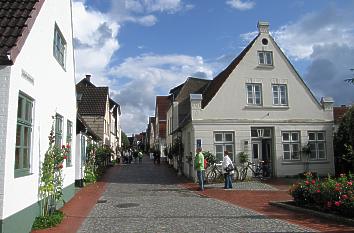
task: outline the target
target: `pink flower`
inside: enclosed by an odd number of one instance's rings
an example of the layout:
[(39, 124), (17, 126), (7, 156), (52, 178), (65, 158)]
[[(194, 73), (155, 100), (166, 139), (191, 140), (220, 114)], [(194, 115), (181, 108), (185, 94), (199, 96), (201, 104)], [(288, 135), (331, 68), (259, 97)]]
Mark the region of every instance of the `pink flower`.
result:
[(341, 202), (339, 201), (335, 201), (335, 206), (339, 207), (341, 204)]
[(342, 185), (340, 183), (336, 183), (335, 185), (336, 187), (340, 187)]
[(63, 159), (67, 159), (67, 156), (64, 156)]
[(321, 191), (319, 190), (315, 191), (318, 193), (321, 193)]
[(338, 192), (341, 190), (339, 189), (341, 188), (337, 187), (336, 186), (335, 191), (339, 191)]
[(71, 147), (70, 144), (67, 144), (66, 147), (68, 149), (72, 148)]
[(314, 184), (317, 182), (314, 180), (312, 180), (311, 183)]
[(343, 194), (342, 196), (342, 200), (343, 198), (344, 200), (349, 198), (348, 197), (346, 194)]
[(309, 185), (309, 181), (306, 180), (305, 183), (307, 185)]
[(351, 181), (346, 183), (349, 184), (347, 185), (352, 186), (352, 182)]

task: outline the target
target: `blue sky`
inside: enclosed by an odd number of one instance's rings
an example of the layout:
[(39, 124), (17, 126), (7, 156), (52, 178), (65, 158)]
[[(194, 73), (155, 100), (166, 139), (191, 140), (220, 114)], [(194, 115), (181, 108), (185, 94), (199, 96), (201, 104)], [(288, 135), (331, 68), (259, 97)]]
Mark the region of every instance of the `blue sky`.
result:
[(342, 81), (354, 74), (348, 70), (354, 66), (354, 0), (337, 1), (315, 0), (310, 1), (248, 0), (80, 0), (73, 0), (73, 15), (77, 82), (87, 73), (92, 74), (93, 83), (110, 87), (111, 97), (121, 104), (122, 112), (122, 128), (128, 134), (145, 131), (149, 115), (154, 115), (155, 95), (167, 95), (169, 90), (182, 82), (189, 76), (211, 79), (230, 63), (257, 33), (256, 25), (259, 20), (269, 21), (271, 34), (318, 99), (323, 96), (333, 96), (337, 105), (354, 103), (354, 87)]

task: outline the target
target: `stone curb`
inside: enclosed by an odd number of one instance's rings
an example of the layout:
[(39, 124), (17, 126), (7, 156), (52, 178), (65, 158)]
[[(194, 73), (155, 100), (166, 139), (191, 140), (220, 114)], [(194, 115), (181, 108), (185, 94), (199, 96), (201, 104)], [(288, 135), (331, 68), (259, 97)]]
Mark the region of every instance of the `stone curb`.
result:
[(291, 205), (289, 203), (294, 201), (290, 200), (292, 201), (283, 201), (279, 202), (275, 201), (270, 201), (269, 204), (275, 206), (287, 209), (287, 210), (291, 210), (295, 211), (309, 214), (314, 216), (321, 217), (327, 219), (332, 220), (352, 226), (354, 226), (354, 219), (352, 219), (336, 215), (327, 213), (325, 213), (309, 209), (303, 208), (297, 206)]

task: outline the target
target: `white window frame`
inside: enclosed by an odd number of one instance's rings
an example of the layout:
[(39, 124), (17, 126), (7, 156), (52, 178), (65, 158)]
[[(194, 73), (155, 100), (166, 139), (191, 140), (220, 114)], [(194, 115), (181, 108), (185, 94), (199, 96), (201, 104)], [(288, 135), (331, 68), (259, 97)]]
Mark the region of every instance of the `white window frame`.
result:
[[(247, 105), (249, 105), (262, 106), (262, 84), (260, 83), (246, 83), (246, 91)], [(258, 99), (256, 95), (258, 92), (257, 90), (256, 92), (256, 86), (259, 87), (259, 101), (258, 103), (257, 100)], [(251, 87), (251, 89), (249, 92), (249, 87)]]
[[(229, 156), (231, 160), (234, 160), (235, 148), (234, 144), (235, 140), (235, 136), (233, 131), (215, 131), (213, 134), (214, 146), (214, 150), (216, 158), (220, 157), (219, 158), (219, 161), (216, 162), (222, 162), (223, 158), (224, 151), (231, 147), (232, 149), (232, 151), (228, 150), (229, 152)], [(226, 135), (229, 135), (227, 134), (231, 134), (232, 138), (231, 141), (227, 140), (226, 139)], [(217, 153), (217, 146), (222, 146), (222, 151), (221, 151)], [(221, 135), (221, 140), (216, 140), (216, 134)]]
[[(326, 136), (325, 131), (308, 131), (308, 143), (311, 149), (311, 153), (309, 156), (309, 160), (325, 160), (327, 159), (326, 146)], [(310, 135), (312, 132), (315, 136), (314, 139), (310, 139)], [(320, 151), (322, 151), (324, 155), (325, 156), (320, 158)], [(323, 146), (323, 150), (320, 150), (320, 145), (322, 144)], [(323, 134), (322, 140), (319, 136), (319, 134)], [(313, 149), (315, 149), (314, 153), (313, 150)], [(316, 156), (313, 156), (314, 155)]]
[[(272, 84), (273, 103), (273, 105), (282, 106), (288, 106), (288, 100), (287, 85), (285, 84)], [(280, 89), (282, 88), (286, 89), (283, 91)]]
[[(301, 152), (300, 154), (301, 148), (300, 150), (301, 142), (300, 140), (301, 136), (301, 132), (299, 131), (282, 131), (281, 134), (282, 142), (283, 156), (283, 160), (286, 161), (300, 161), (301, 159)], [(296, 144), (298, 150), (297, 152), (298, 154), (298, 158), (294, 158), (294, 149)], [(288, 140), (284, 140), (284, 134), (288, 134), (289, 136)], [(285, 152), (288, 152), (289, 154), (289, 158), (285, 158)], [(297, 134), (297, 139), (296, 141), (293, 137), (293, 134)], [(288, 144), (289, 150), (285, 150), (284, 148), (286, 144), (287, 146)]]
[(266, 66), (273, 66), (273, 55), (272, 51), (258, 51), (258, 57), (259, 65)]

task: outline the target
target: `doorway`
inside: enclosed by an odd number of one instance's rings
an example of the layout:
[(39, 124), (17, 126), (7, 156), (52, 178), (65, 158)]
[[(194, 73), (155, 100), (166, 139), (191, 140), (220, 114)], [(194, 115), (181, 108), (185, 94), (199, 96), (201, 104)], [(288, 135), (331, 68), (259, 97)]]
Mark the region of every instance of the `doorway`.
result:
[(253, 128), (252, 126), (251, 130), (252, 142), (251, 141), (252, 157), (252, 161), (257, 164), (259, 164), (262, 160), (263, 166), (263, 176), (266, 177), (272, 177), (273, 172), (272, 153), (272, 147), (273, 149), (272, 142), (272, 128)]

